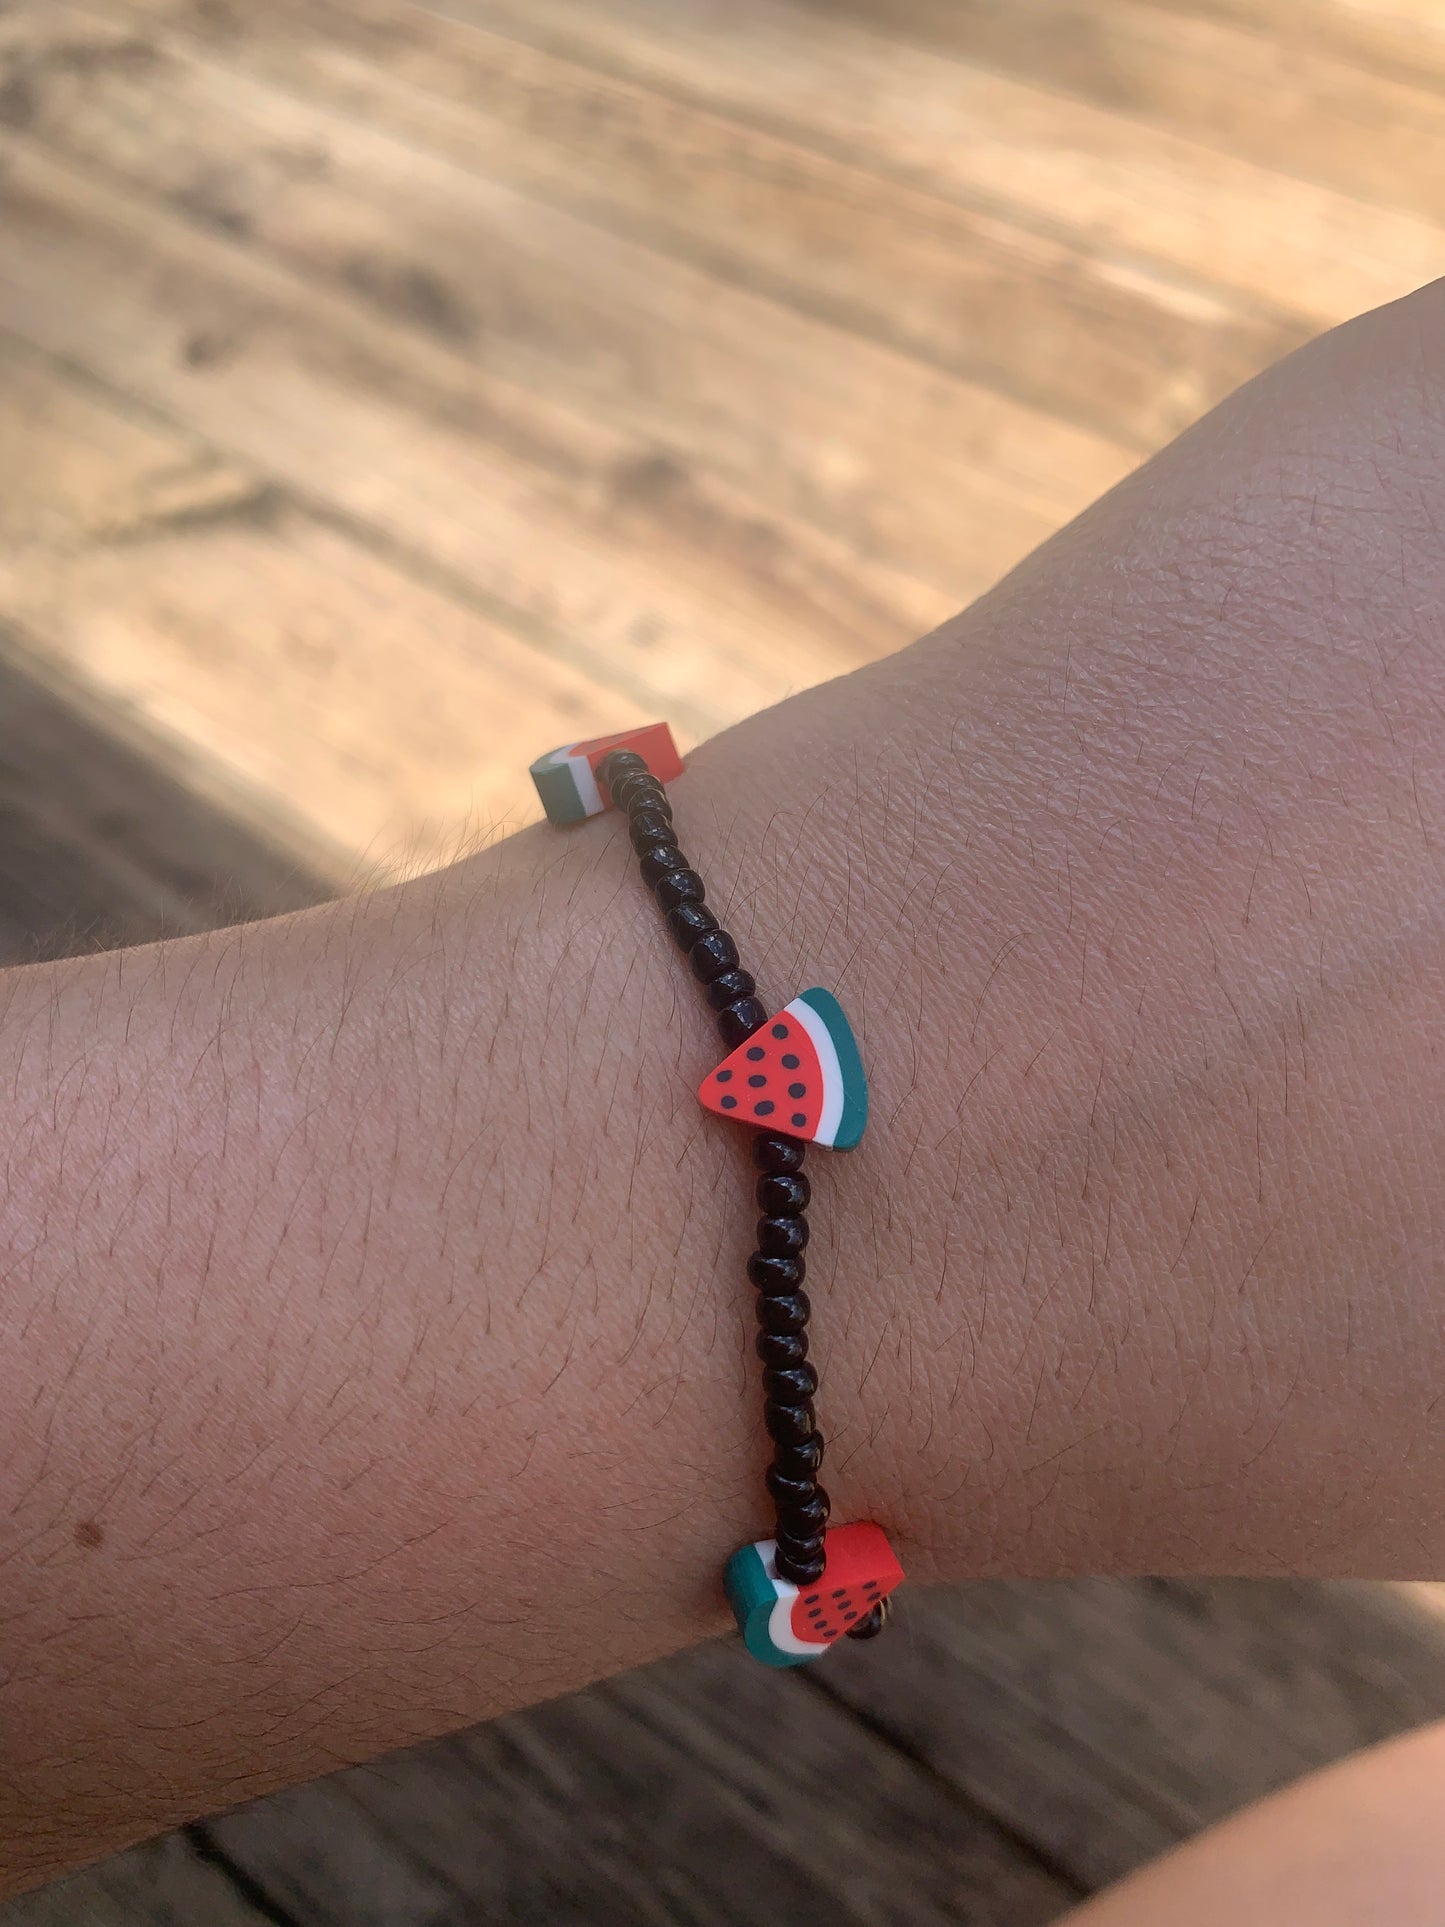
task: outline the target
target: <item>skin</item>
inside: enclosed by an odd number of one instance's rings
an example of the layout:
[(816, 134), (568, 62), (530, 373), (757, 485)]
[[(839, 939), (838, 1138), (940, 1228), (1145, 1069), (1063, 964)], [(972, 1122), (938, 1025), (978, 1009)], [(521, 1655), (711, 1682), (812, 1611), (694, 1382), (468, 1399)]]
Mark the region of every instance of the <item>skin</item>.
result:
[(1207, 1832), (1069, 1915), (1060, 1927), (1214, 1927), (1288, 1927), (1303, 1921), (1314, 1927), (1433, 1927), (1440, 1918), (1440, 1896), (1445, 1878), (1445, 1844), (1438, 1821), (1445, 1784), (1445, 1727), (1435, 1724), (1306, 1779)]
[[(869, 670), (788, 702), (705, 746), (674, 793), (682, 839), (771, 1001), (821, 981), (853, 1014), (872, 1077), (874, 1125), (858, 1154), (816, 1158), (811, 1282), (835, 1518), (878, 1518), (916, 1579), (1109, 1571), (1438, 1575), (1445, 1571), (1445, 1333), (1436, 1309), (1445, 1257), (1445, 759), (1445, 295), (1433, 289), (1326, 337), (1235, 397), (936, 636)], [(19, 1886), (203, 1810), (552, 1694), (722, 1630), (721, 1561), (768, 1525), (749, 1298), (746, 1142), (691, 1094), (719, 1054), (709, 1021), (638, 882), (617, 822), (531, 832), (428, 880), (277, 923), (0, 979), (4, 1403), (0, 1403), (2, 1877)]]

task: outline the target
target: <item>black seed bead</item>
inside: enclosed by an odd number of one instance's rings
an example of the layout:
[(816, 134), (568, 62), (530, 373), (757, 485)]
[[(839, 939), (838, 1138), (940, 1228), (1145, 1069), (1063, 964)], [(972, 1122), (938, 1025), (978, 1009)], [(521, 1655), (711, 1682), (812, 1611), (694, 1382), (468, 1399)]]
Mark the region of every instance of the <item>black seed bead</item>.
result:
[(599, 773), (610, 785), (614, 778), (619, 779), (624, 775), (634, 772), (650, 773), (646, 759), (637, 752), (622, 747), (608, 753), (600, 765)]
[(781, 1369), (802, 1363), (807, 1357), (808, 1346), (806, 1334), (802, 1332), (776, 1333), (761, 1330), (756, 1336), (755, 1349), (766, 1368)]
[(739, 958), (736, 943), (729, 933), (720, 928), (702, 937), (689, 953), (689, 966), (694, 976), (703, 984), (709, 984), (721, 975), (732, 971), (738, 966)]
[(652, 889), (670, 874), (689, 869), (687, 860), (675, 843), (669, 842), (650, 848), (642, 855), (639, 865), (643, 881)]
[(751, 973), (741, 968), (734, 968), (723, 973), (710, 982), (707, 988), (708, 1001), (714, 1011), (721, 1011), (733, 1003), (755, 995), (756, 983)]
[(688, 901), (668, 910), (666, 920), (669, 928), (679, 947), (686, 951), (702, 936), (719, 928), (715, 914), (703, 903)]
[(735, 1048), (765, 1026), (769, 1015), (765, 1007), (755, 996), (748, 996), (734, 1002), (718, 1015), (717, 1026), (724, 1043), (730, 1049)]
[(755, 1166), (763, 1172), (796, 1173), (802, 1169), (807, 1145), (799, 1140), (774, 1132), (762, 1132), (754, 1137), (753, 1154)]
[(829, 1496), (818, 1487), (812, 1497), (802, 1501), (788, 1500), (779, 1502), (777, 1513), (778, 1530), (792, 1540), (800, 1540), (823, 1532), (830, 1514)]
[(665, 789), (660, 780), (645, 770), (631, 770), (620, 775), (615, 783), (604, 777), (614, 806), (631, 815), (635, 810), (645, 807), (658, 809), (670, 818), (672, 813)]
[(648, 774), (634, 773), (623, 776), (615, 786), (608, 786), (612, 804), (629, 817), (642, 810), (656, 811), (671, 822), (672, 816), (671, 807), (661, 784)]
[(808, 1179), (800, 1174), (768, 1172), (761, 1175), (757, 1182), (755, 1196), (759, 1209), (770, 1217), (798, 1216), (805, 1212), (810, 1201), (811, 1191)]
[(824, 1539), (821, 1533), (800, 1535), (796, 1537), (790, 1533), (780, 1530), (776, 1535), (780, 1567), (782, 1559), (786, 1558), (790, 1564), (801, 1564), (824, 1558)]
[(791, 1477), (816, 1477), (824, 1455), (824, 1441), (821, 1433), (815, 1431), (811, 1438), (796, 1444), (776, 1443), (773, 1459), (774, 1468), (781, 1474)]
[(781, 1471), (776, 1463), (767, 1468), (766, 1483), (770, 1494), (779, 1508), (809, 1504), (821, 1490), (811, 1472), (796, 1474)]
[(788, 1582), (801, 1588), (811, 1586), (823, 1577), (827, 1565), (821, 1550), (815, 1558), (805, 1561), (795, 1560), (786, 1555), (780, 1547), (775, 1562), (778, 1575)]
[(756, 1239), (759, 1252), (769, 1256), (796, 1257), (803, 1251), (809, 1241), (809, 1228), (806, 1218), (794, 1216), (774, 1217), (762, 1217), (757, 1224)]
[(650, 809), (642, 809), (631, 815), (629, 828), (630, 839), (634, 850), (640, 857), (652, 848), (675, 844), (676, 833), (670, 820), (660, 812)]
[(783, 1295), (796, 1291), (803, 1283), (806, 1276), (806, 1265), (802, 1258), (755, 1252), (748, 1260), (747, 1273), (750, 1280), (763, 1295)]
[[(629, 822), (639, 814), (659, 817), (672, 825), (673, 819), (670, 805), (658, 786), (652, 784), (650, 779), (643, 779), (647, 786), (634, 785), (628, 788), (629, 805), (626, 812)], [(677, 833), (674, 825), (672, 840), (677, 841)]]
[(782, 1404), (769, 1400), (764, 1403), (764, 1421), (769, 1434), (774, 1440), (782, 1443), (799, 1442), (811, 1436), (816, 1426), (816, 1417), (812, 1404), (808, 1402)]
[(800, 1332), (806, 1328), (811, 1312), (811, 1305), (806, 1292), (800, 1291), (791, 1294), (761, 1296), (757, 1301), (757, 1315), (760, 1326), (766, 1331), (780, 1333)]
[(891, 1597), (885, 1597), (875, 1603), (868, 1613), (858, 1620), (856, 1624), (846, 1629), (846, 1637), (862, 1641), (872, 1639), (882, 1632), (887, 1622), (891, 1606)]
[(702, 878), (693, 870), (686, 868), (670, 872), (654, 887), (655, 900), (664, 912), (670, 912), (684, 903), (702, 903), (705, 896), (705, 888)]
[(783, 1403), (798, 1403), (812, 1400), (818, 1389), (818, 1376), (815, 1368), (808, 1362), (796, 1366), (767, 1369), (763, 1376), (763, 1388), (767, 1398)]

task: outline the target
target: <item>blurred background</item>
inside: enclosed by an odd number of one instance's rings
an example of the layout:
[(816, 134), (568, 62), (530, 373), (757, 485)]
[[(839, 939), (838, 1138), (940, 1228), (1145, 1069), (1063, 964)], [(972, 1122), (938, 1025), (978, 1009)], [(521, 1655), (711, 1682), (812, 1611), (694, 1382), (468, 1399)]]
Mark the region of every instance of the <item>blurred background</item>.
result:
[[(553, 744), (667, 715), (685, 746), (786, 693), (892, 650), (955, 610), (1215, 400), (1312, 333), (1445, 271), (1445, 0), (151, 0), (0, 4), (0, 952), (9, 960), (259, 914), (434, 863), (535, 813), (524, 765)], [(5, 1911), (2, 1926), (433, 1927), (473, 1921), (738, 1922), (1037, 1922), (1266, 1785), (1445, 1707), (1445, 1658), (1428, 1596), (1364, 1587), (1083, 1583), (909, 1598), (886, 1645), (776, 1679), (723, 1647), (188, 1830)]]

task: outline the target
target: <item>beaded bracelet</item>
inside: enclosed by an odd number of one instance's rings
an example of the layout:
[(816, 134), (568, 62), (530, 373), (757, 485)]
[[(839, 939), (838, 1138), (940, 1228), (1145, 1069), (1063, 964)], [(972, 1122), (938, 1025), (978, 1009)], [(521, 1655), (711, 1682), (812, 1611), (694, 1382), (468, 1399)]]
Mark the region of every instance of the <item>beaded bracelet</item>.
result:
[(867, 1081), (849, 1022), (831, 992), (813, 987), (770, 1016), (732, 938), (706, 903), (703, 881), (680, 851), (665, 787), (683, 768), (665, 723), (565, 747), (538, 759), (531, 772), (551, 823), (579, 822), (610, 807), (625, 813), (642, 874), (713, 1010), (728, 1056), (703, 1080), (697, 1096), (716, 1115), (753, 1126), (757, 1205), (762, 1213), (747, 1273), (757, 1292), (757, 1352), (763, 1363), (764, 1415), (774, 1454), (765, 1479), (776, 1513), (775, 1537), (741, 1548), (726, 1565), (725, 1586), (745, 1644), (764, 1663), (785, 1667), (818, 1657), (843, 1636), (865, 1640), (880, 1632), (903, 1572), (880, 1526), (866, 1522), (829, 1527), (830, 1498), (817, 1479), (825, 1448), (813, 1408), (819, 1376), (808, 1358), (809, 1297), (804, 1289), (810, 1186), (802, 1170), (807, 1142), (848, 1150), (860, 1141), (867, 1119)]

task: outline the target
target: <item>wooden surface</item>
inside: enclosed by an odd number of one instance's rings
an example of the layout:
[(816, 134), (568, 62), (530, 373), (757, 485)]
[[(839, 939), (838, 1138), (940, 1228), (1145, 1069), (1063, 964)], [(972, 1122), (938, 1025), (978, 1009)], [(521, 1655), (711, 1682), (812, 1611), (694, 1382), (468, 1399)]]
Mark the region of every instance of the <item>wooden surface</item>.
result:
[(334, 880), (429, 864), (533, 810), (520, 769), (532, 749), (664, 713), (690, 741), (798, 687), (895, 648), (957, 607), (1216, 398), (1317, 329), (1445, 268), (1445, 11), (1429, 0), (499, 0), (8, 0), (0, 24), (0, 645), (85, 700), (202, 794)]

